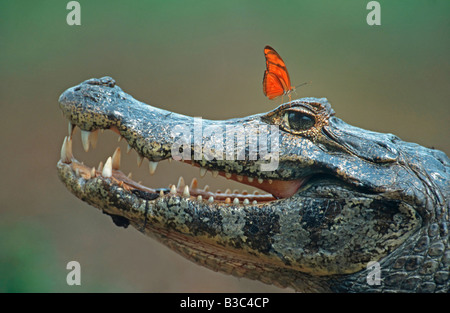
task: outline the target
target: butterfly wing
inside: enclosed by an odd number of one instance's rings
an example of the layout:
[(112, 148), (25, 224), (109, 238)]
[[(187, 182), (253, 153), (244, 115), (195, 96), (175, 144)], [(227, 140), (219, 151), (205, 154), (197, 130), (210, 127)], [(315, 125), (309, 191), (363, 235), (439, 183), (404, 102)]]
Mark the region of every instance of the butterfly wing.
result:
[[(286, 66), (284, 62), (278, 53), (270, 46), (266, 46), (264, 50), (266, 61), (266, 72), (274, 74), (277, 77), (281, 84), (283, 89), (283, 93), (286, 92), (286, 93), (293, 89), (291, 86), (291, 82)], [(265, 73), (265, 77), (267, 76)]]
[(285, 90), (282, 83), (276, 74), (270, 72), (266, 70), (264, 74), (263, 83), (263, 91), (265, 96), (267, 97), (271, 100), (275, 98), (284, 94)]

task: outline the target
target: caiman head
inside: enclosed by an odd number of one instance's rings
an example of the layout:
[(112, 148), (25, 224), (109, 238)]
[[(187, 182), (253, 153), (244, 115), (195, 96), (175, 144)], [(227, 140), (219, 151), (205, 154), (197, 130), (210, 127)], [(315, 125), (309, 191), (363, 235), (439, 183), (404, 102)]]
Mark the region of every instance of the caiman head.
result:
[[(394, 135), (377, 133), (350, 126), (336, 117), (327, 99), (305, 98), (291, 101), (267, 113), (220, 121), (193, 118), (156, 108), (136, 100), (121, 90), (109, 76), (99, 79), (91, 79), (65, 91), (59, 99), (60, 107), (69, 123), (69, 135), (64, 140), (57, 168), (60, 179), (75, 196), (109, 214), (119, 227), (131, 225), (194, 262), (214, 270), (302, 291), (422, 290), (433, 291), (448, 288), (448, 280), (430, 287), (429, 279), (409, 281), (419, 275), (420, 267), (410, 266), (409, 273), (404, 273), (410, 257), (420, 257), (421, 263), (426, 262), (433, 244), (443, 242), (444, 248), (436, 252), (441, 259), (448, 254), (448, 159), (444, 153), (401, 141)], [(200, 176), (209, 173), (263, 190), (253, 194), (228, 190), (221, 193), (199, 188), (195, 178), (189, 187), (182, 180), (166, 189), (162, 186), (145, 186), (134, 181), (120, 171), (120, 148), (98, 168), (85, 165), (75, 159), (72, 153), (72, 134), (76, 126), (80, 128), (83, 146), (87, 150), (96, 143), (98, 130), (112, 130), (125, 139), (130, 148), (149, 161), (148, 165), (151, 175), (160, 161), (174, 159), (199, 168)], [(434, 276), (439, 267), (425, 275)], [(440, 262), (442, 268), (449, 264)]]

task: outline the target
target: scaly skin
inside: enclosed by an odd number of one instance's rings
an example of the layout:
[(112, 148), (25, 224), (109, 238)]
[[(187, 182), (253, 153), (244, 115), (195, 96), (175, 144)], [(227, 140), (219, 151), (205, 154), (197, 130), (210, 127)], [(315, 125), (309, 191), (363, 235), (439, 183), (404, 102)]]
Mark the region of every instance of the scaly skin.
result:
[[(192, 187), (187, 194), (182, 184), (178, 190), (159, 189), (141, 186), (121, 173), (113, 158), (112, 175), (103, 169), (93, 170), (74, 160), (71, 150), (71, 139), (65, 141), (57, 167), (60, 179), (74, 195), (110, 215), (118, 226), (132, 226), (163, 243), (188, 259), (213, 270), (307, 292), (393, 292), (448, 292), (450, 259), (449, 238), (449, 208), (450, 182), (449, 159), (443, 152), (404, 142), (394, 135), (377, 133), (351, 126), (336, 118), (327, 99), (303, 98), (283, 105), (268, 113), (221, 121), (202, 120), (200, 137), (208, 142), (207, 127), (246, 126), (236, 131), (240, 137), (264, 133), (262, 126), (279, 126), (279, 161), (276, 170), (262, 171), (261, 164), (268, 164), (267, 160), (249, 158), (250, 142), (245, 140), (245, 158), (241, 160), (226, 160), (225, 152), (218, 154), (225, 160), (195, 160), (194, 139), (196, 135), (192, 118), (156, 108), (138, 101), (122, 91), (110, 77), (99, 79), (90, 79), (64, 92), (59, 100), (64, 116), (70, 123), (84, 130), (112, 129), (125, 138), (129, 145), (144, 157), (154, 162), (171, 158), (175, 125), (185, 125), (192, 136), (184, 151), (189, 153), (191, 159), (184, 161), (243, 183), (261, 188), (274, 196), (235, 195), (240, 203), (227, 201), (220, 195)], [(294, 111), (313, 117), (313, 124), (303, 128), (293, 127), (286, 114)], [(366, 265), (372, 261), (380, 262), (380, 285), (370, 285), (366, 278), (374, 273)], [(212, 195), (215, 201), (206, 201)]]

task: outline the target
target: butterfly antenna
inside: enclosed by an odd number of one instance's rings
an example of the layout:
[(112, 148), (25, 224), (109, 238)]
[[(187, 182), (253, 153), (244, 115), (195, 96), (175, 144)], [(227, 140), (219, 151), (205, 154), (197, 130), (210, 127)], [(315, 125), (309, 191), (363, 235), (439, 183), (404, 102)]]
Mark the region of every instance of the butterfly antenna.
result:
[(305, 82), (301, 84), (294, 87), (293, 90), (294, 93), (297, 94), (296, 89), (299, 87), (312, 83), (312, 81), (308, 81), (310, 82)]
[(310, 84), (313, 82), (311, 81), (307, 82), (305, 82), (301, 84), (294, 87), (294, 89), (295, 89), (302, 86), (309, 84)]
[[(297, 95), (298, 95), (296, 89), (299, 87), (312, 83), (312, 81), (308, 81), (310, 82), (305, 82), (299, 85), (295, 86), (292, 90), (292, 92), (293, 92)], [(290, 93), (289, 96), (290, 97), (291, 97)]]

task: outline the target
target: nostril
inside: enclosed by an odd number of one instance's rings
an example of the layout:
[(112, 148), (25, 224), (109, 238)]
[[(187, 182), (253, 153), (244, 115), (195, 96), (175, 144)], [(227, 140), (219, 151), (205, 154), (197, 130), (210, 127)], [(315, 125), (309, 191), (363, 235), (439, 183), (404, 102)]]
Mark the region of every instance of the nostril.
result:
[(108, 76), (106, 76), (99, 79), (93, 78), (85, 81), (84, 83), (91, 85), (96, 85), (110, 87), (112, 88), (116, 86), (114, 85), (116, 84), (114, 79)]
[(78, 91), (82, 88), (78, 86), (74, 88), (74, 91)]

